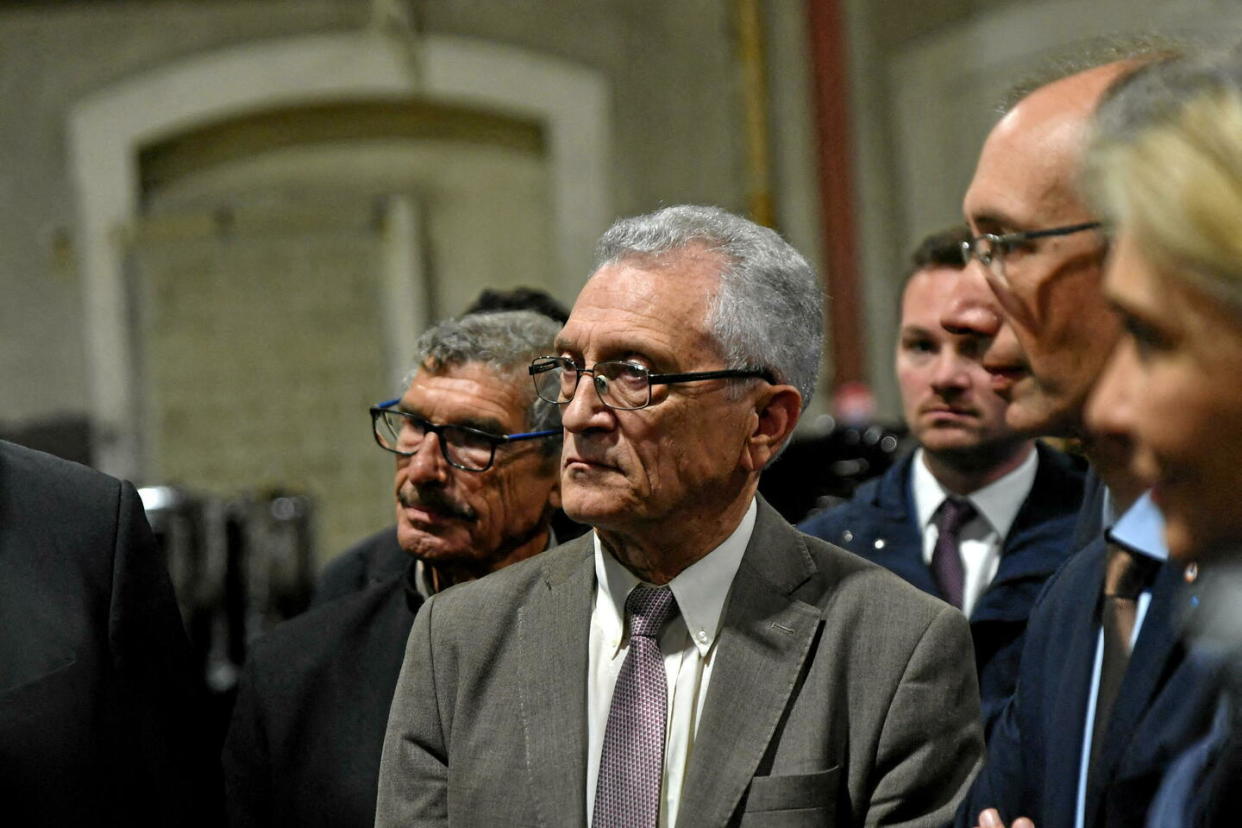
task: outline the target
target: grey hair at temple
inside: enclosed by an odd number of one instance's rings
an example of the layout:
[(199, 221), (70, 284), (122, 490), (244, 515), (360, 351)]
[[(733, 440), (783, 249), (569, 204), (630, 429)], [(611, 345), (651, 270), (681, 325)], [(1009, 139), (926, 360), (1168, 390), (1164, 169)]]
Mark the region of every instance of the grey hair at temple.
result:
[(721, 288), (707, 311), (707, 324), (721, 349), (727, 368), (764, 371), (781, 383), (791, 384), (801, 392), (803, 408), (808, 404), (817, 385), (823, 341), (823, 295), (818, 278), (805, 258), (773, 231), (716, 207), (681, 205), (618, 221), (597, 242), (595, 270), (628, 257), (658, 256), (698, 245), (722, 258)]
[[(440, 322), (422, 334), (415, 343), (415, 353), (412, 367), (403, 380), (399, 394), (404, 392), (420, 369), (425, 368), (434, 372), (471, 363), (482, 363), (502, 374), (511, 375), (531, 400), (527, 419), (530, 430), (561, 429), (560, 407), (537, 398), (526, 370), (533, 359), (553, 352), (555, 338), (562, 326), (543, 314), (530, 311), (500, 311), (485, 313), (476, 313)], [(549, 439), (542, 442), (546, 452), (560, 451), (559, 440)]]

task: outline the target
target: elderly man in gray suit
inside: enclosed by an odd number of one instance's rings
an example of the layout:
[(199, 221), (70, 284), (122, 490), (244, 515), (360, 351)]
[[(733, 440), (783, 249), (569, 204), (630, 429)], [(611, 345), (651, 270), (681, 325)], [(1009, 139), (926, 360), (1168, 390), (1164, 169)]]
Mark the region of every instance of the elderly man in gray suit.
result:
[(539, 396), (563, 405), (562, 499), (565, 512), (595, 529), (581, 539), (427, 601), (413, 626), (389, 721), (382, 759), (377, 824), (664, 826), (669, 825), (934, 825), (948, 821), (983, 753), (970, 637), (965, 616), (875, 565), (793, 529), (756, 494), (758, 477), (789, 437), (816, 383), (822, 334), (820, 289), (809, 264), (776, 234), (717, 208), (674, 207), (616, 223), (598, 242), (596, 270), (583, 288), (552, 354), (530, 366)]

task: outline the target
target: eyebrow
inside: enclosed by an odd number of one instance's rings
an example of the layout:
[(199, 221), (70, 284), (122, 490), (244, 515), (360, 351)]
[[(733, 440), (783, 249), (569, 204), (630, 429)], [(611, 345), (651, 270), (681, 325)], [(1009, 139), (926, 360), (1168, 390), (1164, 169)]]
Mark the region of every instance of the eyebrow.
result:
[(968, 223), (977, 226), (987, 225), (1005, 228), (1010, 231), (1017, 231), (1025, 224), (1017, 221), (1011, 216), (1000, 212), (990, 210), (972, 216), (968, 218)]
[[(467, 417), (454, 422), (436, 423), (436, 425), (466, 427), (499, 435), (503, 435), (509, 433), (499, 421), (492, 418), (473, 418)], [(421, 411), (407, 408), (398, 404), (399, 409), (405, 413), (412, 415), (429, 422), (434, 422)]]

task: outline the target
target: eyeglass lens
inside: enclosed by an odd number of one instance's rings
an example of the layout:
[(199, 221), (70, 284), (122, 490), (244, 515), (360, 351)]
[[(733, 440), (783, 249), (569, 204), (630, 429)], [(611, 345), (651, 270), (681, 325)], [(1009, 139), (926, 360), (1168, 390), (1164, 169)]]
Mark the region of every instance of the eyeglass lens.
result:
[(573, 399), (581, 374), (588, 374), (602, 402), (611, 408), (627, 410), (645, 407), (650, 401), (650, 387), (648, 371), (643, 367), (624, 362), (601, 362), (589, 369), (580, 370), (568, 359), (556, 360), (555, 367), (534, 375), (538, 395), (546, 401), (564, 404)]
[[(446, 425), (436, 427), (440, 440), (441, 450), (448, 461), (469, 470), (483, 470), (491, 465), (495, 444), (470, 429)], [(419, 450), (431, 430), (426, 422), (403, 412), (389, 410), (381, 413), (376, 419), (376, 433), (383, 447), (402, 454), (414, 454)]]

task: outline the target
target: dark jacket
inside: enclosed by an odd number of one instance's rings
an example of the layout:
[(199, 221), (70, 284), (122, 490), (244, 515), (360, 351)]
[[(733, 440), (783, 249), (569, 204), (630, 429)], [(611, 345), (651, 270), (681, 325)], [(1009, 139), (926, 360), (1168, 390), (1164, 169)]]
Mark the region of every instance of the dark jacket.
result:
[(411, 556), (399, 546), (395, 525), (368, 536), (347, 549), (325, 566), (316, 584), (312, 600), (312, 606), (317, 606), (391, 579), (404, 573), (410, 564)]
[[(1071, 553), (1070, 539), (1082, 499), (1083, 475), (1065, 455), (1037, 442), (1038, 465), (1031, 491), (1017, 514), (1004, 543), (999, 567), (990, 585), (975, 604), (970, 619), (979, 682), (985, 733), (990, 730), (1004, 703), (1014, 689), (1024, 633), (1031, 608), (1045, 581)], [(923, 557), (923, 542), (911, 485), (911, 454), (880, 477), (861, 486), (851, 501), (811, 518), (799, 526), (801, 530), (848, 549), (887, 568), (928, 593), (943, 598)]]
[(188, 647), (173, 590), (134, 487), (82, 466), (0, 441), (0, 800), (7, 825), (184, 825), (212, 821), (212, 761), (197, 753), (194, 722), (203, 716), (194, 706)]
[(255, 645), (246, 663), (223, 755), (230, 825), (370, 826), (374, 823), (379, 765), (389, 708), (402, 663), (406, 640), (421, 599), (413, 589), (406, 572), (321, 605), (275, 628)]
[[(997, 807), (1006, 825), (1019, 816), (1031, 817), (1036, 825), (1073, 826), (1084, 725), (1100, 623), (1097, 597), (1103, 584), (1106, 545), (1102, 536), (1074, 556), (1051, 578), (1032, 612), (1015, 695), (1003, 710), (989, 738), (988, 760), (957, 813), (956, 825), (973, 826), (982, 808)], [(1179, 638), (1179, 618), (1191, 611), (1192, 597), (1178, 588), (1183, 576), (1177, 565), (1162, 566), (1105, 734), (1098, 768), (1086, 788), (1085, 826), (1141, 826), (1169, 762), (1208, 729), (1220, 687), (1218, 675), (1201, 661), (1189, 658)]]

